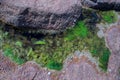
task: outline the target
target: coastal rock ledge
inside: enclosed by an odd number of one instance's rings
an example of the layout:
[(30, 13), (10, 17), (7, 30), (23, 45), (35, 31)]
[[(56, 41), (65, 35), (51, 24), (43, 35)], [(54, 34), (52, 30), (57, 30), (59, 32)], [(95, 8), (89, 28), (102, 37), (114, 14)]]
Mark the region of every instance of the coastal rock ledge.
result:
[(63, 31), (70, 27), (74, 26), (77, 21), (81, 18), (82, 11), (82, 7), (84, 6), (95, 9), (100, 10), (113, 10), (120, 11), (120, 0), (0, 0), (0, 21), (1, 21), (10, 25), (14, 26), (14, 28), (21, 29), (23, 29), (20, 31), (28, 31), (28, 29), (32, 32), (38, 33), (36, 32), (49, 33), (53, 33)]
[(62, 31), (69, 27), (74, 26), (76, 21), (77, 21), (81, 14), (81, 0), (0, 0), (0, 20), (2, 20), (4, 22), (14, 26), (20, 29), (26, 30), (24, 29), (30, 29), (34, 30), (35, 29), (37, 33), (37, 30), (48, 32), (46, 31)]

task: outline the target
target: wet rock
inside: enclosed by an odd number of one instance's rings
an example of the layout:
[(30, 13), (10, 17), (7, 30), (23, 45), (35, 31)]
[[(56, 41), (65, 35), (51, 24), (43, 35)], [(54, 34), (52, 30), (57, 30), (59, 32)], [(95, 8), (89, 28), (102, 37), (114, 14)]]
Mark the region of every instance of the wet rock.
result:
[(101, 10), (105, 10), (103, 11), (109, 10), (113, 10), (120, 11), (120, 0), (83, 0), (83, 3), (82, 4), (92, 8), (94, 9)]
[(90, 7), (98, 10), (113, 10), (120, 11), (120, 0), (90, 0), (93, 1), (95, 5), (94, 5)]
[(28, 29), (33, 31), (34, 29), (35, 31), (36, 32), (51, 32), (57, 32), (62, 31), (69, 27), (74, 26), (78, 18), (80, 17), (81, 13), (81, 0), (0, 0), (0, 20), (2, 20), (4, 22), (14, 26), (17, 28), (24, 30)]

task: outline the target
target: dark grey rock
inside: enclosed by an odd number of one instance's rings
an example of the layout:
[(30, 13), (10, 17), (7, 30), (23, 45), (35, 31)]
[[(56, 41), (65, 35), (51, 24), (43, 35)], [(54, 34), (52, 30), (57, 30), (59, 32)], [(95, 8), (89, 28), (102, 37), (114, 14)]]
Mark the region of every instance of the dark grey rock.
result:
[(120, 0), (0, 0), (0, 21), (2, 21), (13, 26), (18, 29), (22, 29), (22, 31), (27, 31), (36, 33), (40, 32), (45, 33), (53, 33), (63, 31), (72, 26), (74, 26), (78, 19), (80, 18), (81, 14), (82, 6), (86, 6), (94, 9), (101, 10), (113, 10), (120, 11)]
[(14, 26), (20, 29), (25, 30), (29, 29), (34, 30), (35, 30), (35, 32), (41, 31), (50, 32), (57, 32), (62, 31), (69, 27), (74, 26), (78, 18), (80, 17), (81, 13), (81, 0), (0, 0), (0, 20), (1, 20), (6, 23)]
[(106, 11), (107, 10), (113, 10), (120, 11), (120, 0), (83, 0), (82, 3), (82, 4), (92, 8), (94, 9)]

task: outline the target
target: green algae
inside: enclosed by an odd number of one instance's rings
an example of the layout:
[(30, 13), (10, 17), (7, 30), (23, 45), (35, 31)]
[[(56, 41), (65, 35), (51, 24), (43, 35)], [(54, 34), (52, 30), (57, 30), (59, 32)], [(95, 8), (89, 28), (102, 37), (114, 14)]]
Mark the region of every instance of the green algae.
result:
[[(7, 41), (3, 39), (3, 41), (1, 36), (0, 45), (0, 49), (2, 49), (4, 53), (4, 55), (8, 57), (15, 62), (19, 64), (23, 64), (25, 62), (24, 59), (20, 58), (16, 53), (15, 55), (17, 49), (18, 52), (17, 46), (16, 48), (15, 45), (11, 45), (11, 42), (9, 41), (5, 42)], [(21, 53), (20, 55), (22, 55)], [(6, 38), (5, 37), (5, 39), (6, 39)], [(13, 44), (13, 43), (12, 42), (12, 44)], [(20, 48), (19, 47), (19, 49), (20, 49)]]
[[(108, 49), (105, 45), (105, 43), (104, 38), (99, 38), (97, 35), (97, 33), (98, 29), (94, 26), (87, 23), (91, 20), (87, 20), (90, 19), (91, 19), (96, 22), (96, 19), (98, 23), (99, 21), (100, 20), (94, 18), (91, 18), (91, 16), (84, 14), (85, 18), (84, 20), (80, 21), (71, 29), (69, 29), (65, 32), (63, 34), (59, 34), (55, 36), (46, 35), (42, 40), (36, 39), (27, 40), (27, 38), (22, 36), (22, 40), (21, 37), (21, 35), (19, 35), (13, 36), (9, 33), (0, 29), (0, 49), (2, 49), (3, 50), (5, 55), (9, 57), (14, 61), (19, 64), (21, 64), (27, 61), (33, 60), (40, 64), (41, 66), (46, 67), (50, 69), (53, 69), (58, 70), (62, 69), (63, 64), (62, 64), (67, 57), (68, 55), (72, 54), (77, 50), (81, 50), (79, 51), (86, 50), (90, 51), (92, 56), (99, 60), (99, 65), (105, 72), (107, 69), (107, 64), (109, 59), (110, 53)], [(111, 14), (111, 15), (113, 15), (112, 18), (107, 14), (110, 12), (101, 12), (97, 13), (97, 15), (102, 16), (102, 21), (109, 23), (110, 23), (116, 20), (117, 19), (112, 19), (115, 17), (112, 13), (114, 13), (112, 10)], [(105, 14), (107, 15), (107, 19), (106, 16), (104, 19)], [(88, 12), (91, 13), (91, 11)], [(110, 21), (108, 20), (111, 19)]]
[(40, 45), (46, 44), (46, 42), (41, 40), (40, 40), (38, 41), (37, 41), (33, 44)]
[(81, 21), (79, 21), (76, 25), (75, 27), (74, 25), (74, 28), (67, 31), (66, 35), (64, 39), (67, 40), (72, 40), (76, 38), (77, 37), (81, 37), (82, 38), (87, 37), (88, 33), (88, 29), (86, 25), (85, 26), (85, 22)]
[(117, 15), (115, 11), (103, 11), (101, 12), (100, 13), (101, 17), (103, 21), (103, 22), (112, 23), (116, 22), (118, 18), (117, 19)]
[(4, 55), (8, 57), (10, 57), (10, 59), (13, 59), (11, 60), (19, 64), (23, 64), (24, 62), (24, 60), (19, 57), (17, 56), (19, 55), (15, 55), (13, 54), (13, 50), (10, 48), (6, 48), (4, 51)]
[[(31, 44), (33, 44), (37, 42), (37, 45), (27, 47), (27, 48), (23, 46), (25, 45), (24, 40), (22, 43), (21, 40), (18, 38), (16, 39), (12, 37), (11, 39), (10, 35), (6, 35), (9, 36), (5, 38), (3, 43), (2, 48), (5, 54), (6, 55), (11, 58), (11, 59), (19, 64), (21, 64), (26, 61), (31, 60), (33, 60), (40, 64), (41, 66), (45, 66), (51, 69), (60, 70), (62, 68), (62, 64), (64, 60), (65, 60), (67, 56), (73, 53), (77, 50), (89, 50), (92, 54), (93, 57), (99, 58), (99, 60), (101, 68), (104, 68), (105, 71), (107, 68), (107, 64), (104, 64), (108, 62), (108, 60), (102, 60), (105, 59), (102, 57), (104, 53), (104, 50), (106, 50), (104, 39), (100, 39), (96, 34), (97, 30), (93, 32), (89, 29), (84, 21), (80, 21), (75, 27), (65, 32), (64, 34), (55, 36), (56, 37), (51, 36), (47, 36), (44, 38), (44, 42), (43, 42), (39, 40), (34, 42), (32, 40)], [(82, 25), (82, 29), (81, 27)], [(72, 35), (72, 39), (71, 37)], [(66, 39), (67, 37), (67, 41)], [(107, 58), (108, 59), (108, 55)], [(42, 42), (42, 45), (41, 43)], [(46, 44), (43, 44), (44, 43)], [(57, 66), (54, 66), (55, 65)]]
[(103, 52), (104, 53), (100, 56), (99, 57), (99, 66), (105, 71), (107, 71), (108, 62), (110, 54), (110, 51), (108, 49), (104, 49)]
[(62, 63), (58, 63), (57, 61), (52, 60), (48, 62), (46, 66), (50, 69), (61, 70), (63, 68), (63, 64)]

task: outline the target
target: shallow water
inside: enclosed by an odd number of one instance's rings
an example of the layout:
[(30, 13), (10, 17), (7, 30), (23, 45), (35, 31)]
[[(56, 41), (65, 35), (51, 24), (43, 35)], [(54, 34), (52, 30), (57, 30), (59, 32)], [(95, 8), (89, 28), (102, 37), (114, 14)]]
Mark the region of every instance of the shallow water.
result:
[[(96, 14), (100, 16), (102, 15), (101, 12), (97, 13), (98, 11), (95, 14), (95, 16), (87, 15), (87, 14), (83, 17), (86, 18), (82, 21), (79, 21), (73, 29), (67, 30), (64, 32), (60, 34), (54, 35), (45, 35), (36, 33), (36, 34), (25, 32), (17, 31), (17, 32), (13, 29), (7, 29), (7, 27), (5, 28), (6, 25), (0, 25), (1, 26), (0, 33), (0, 49), (3, 50), (5, 56), (11, 57), (10, 58), (10, 59), (19, 64), (23, 64), (24, 62), (32, 60), (37, 62), (38, 63), (42, 66), (43, 66), (54, 69), (59, 70), (62, 68), (62, 64), (67, 57), (67, 56), (72, 54), (77, 50), (82, 51), (86, 51), (91, 52), (91, 55), (97, 59), (95, 60), (98, 60), (100, 64), (100, 67), (104, 70), (106, 70), (109, 57), (110, 53), (105, 44), (105, 42), (104, 38), (99, 38), (97, 35), (98, 30), (99, 30), (94, 23), (94, 20), (96, 24), (97, 23), (104, 23), (110, 24), (109, 21), (107, 23), (107, 18), (105, 18), (105, 20), (102, 20), (100, 21), (97, 19)], [(107, 15), (109, 13), (103, 13)], [(92, 21), (93, 20), (92, 24), (90, 21)], [(97, 20), (98, 20), (97, 22), (96, 21)], [(106, 22), (104, 21), (106, 20)], [(86, 17), (87, 16), (89, 17)], [(92, 17), (94, 18), (91, 18)], [(109, 17), (108, 18), (109, 20)], [(107, 55), (104, 55), (105, 54)]]

